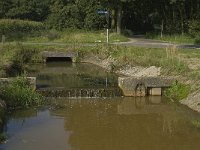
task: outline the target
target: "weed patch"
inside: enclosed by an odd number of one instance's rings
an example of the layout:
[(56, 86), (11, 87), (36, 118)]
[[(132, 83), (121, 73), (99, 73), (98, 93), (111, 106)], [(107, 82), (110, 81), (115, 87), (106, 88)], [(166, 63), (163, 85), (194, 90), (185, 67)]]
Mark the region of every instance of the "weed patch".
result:
[(171, 101), (176, 102), (174, 101), (179, 101), (187, 97), (190, 91), (190, 86), (188, 85), (183, 84), (176, 81), (176, 82), (173, 83), (172, 86), (165, 91), (165, 96), (167, 96)]
[(2, 98), (6, 103), (9, 108), (26, 108), (37, 105), (40, 105), (42, 101), (42, 96), (41, 96), (34, 91), (33, 90), (29, 84), (26, 78), (24, 77), (19, 77), (10, 84), (6, 86), (1, 87), (2, 89), (0, 95)]

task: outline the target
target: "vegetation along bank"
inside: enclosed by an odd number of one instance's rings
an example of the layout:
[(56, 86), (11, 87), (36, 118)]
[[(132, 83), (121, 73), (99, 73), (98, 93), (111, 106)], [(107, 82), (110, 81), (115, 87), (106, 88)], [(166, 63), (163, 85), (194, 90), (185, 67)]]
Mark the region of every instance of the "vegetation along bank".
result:
[[(75, 45), (63, 46), (39, 46), (34, 45), (30, 46), (18, 44), (8, 44), (1, 46), (1, 67), (1, 77), (10, 76), (15, 76), (23, 73), (28, 69), (28, 63), (40, 63), (44, 61), (42, 55), (44, 51), (52, 51), (69, 52), (73, 51), (77, 54), (74, 60), (76, 62), (87, 62), (99, 65), (104, 68), (108, 70), (122, 75), (129, 76), (155, 76), (172, 77), (179, 82), (173, 84), (171, 89), (167, 92), (167, 96), (173, 101), (178, 101), (183, 99), (187, 97), (189, 93), (192, 93), (187, 99), (181, 102), (198, 111), (199, 111), (198, 105), (198, 100), (195, 99), (195, 95), (194, 93), (198, 93), (200, 86), (199, 80), (200, 76), (200, 67), (197, 62), (199, 61), (200, 57), (200, 52), (197, 50), (177, 49), (176, 47), (169, 47), (164, 49), (160, 48), (145, 48), (131, 47), (111, 45), (98, 44), (91, 46), (82, 46), (79, 44)], [(190, 101), (191, 103), (185, 103)], [(192, 106), (195, 105), (195, 108)], [(189, 105), (192, 103), (193, 105)]]
[[(199, 50), (179, 49), (175, 47), (161, 48), (147, 48), (129, 47), (117, 45), (104, 45), (106, 41), (106, 29), (110, 28), (109, 41), (112, 43), (129, 41), (129, 38), (135, 35), (141, 35), (145, 38), (154, 39), (176, 43), (200, 44), (200, 1), (196, 0), (192, 1), (164, 0), (166, 1), (144, 0), (136, 0), (132, 1), (128, 0), (72, 0), (68, 1), (64, 0), (20, 0), (16, 1), (8, 0), (0, 0), (0, 37), (1, 41), (0, 50), (0, 77), (15, 77), (19, 76), (13, 83), (8, 86), (4, 86), (0, 85), (0, 130), (2, 130), (6, 107), (10, 109), (25, 108), (42, 104), (42, 97), (32, 90), (24, 77), (26, 73), (30, 68), (28, 67), (29, 63), (43, 63), (44, 59), (42, 55), (44, 51), (48, 51), (75, 52), (76, 56), (73, 61), (76, 62), (87, 62), (99, 65), (108, 70), (124, 76), (150, 76), (173, 77), (177, 82), (173, 83), (171, 88), (165, 92), (172, 102), (179, 102), (188, 106), (196, 111), (200, 112), (200, 67), (199, 62), (200, 58), (200, 54)], [(48, 43), (45, 47), (36, 43)], [(4, 135), (0, 135), (0, 140), (4, 139)], [(100, 11), (105, 13), (100, 15)], [(54, 43), (58, 43), (55, 47)]]

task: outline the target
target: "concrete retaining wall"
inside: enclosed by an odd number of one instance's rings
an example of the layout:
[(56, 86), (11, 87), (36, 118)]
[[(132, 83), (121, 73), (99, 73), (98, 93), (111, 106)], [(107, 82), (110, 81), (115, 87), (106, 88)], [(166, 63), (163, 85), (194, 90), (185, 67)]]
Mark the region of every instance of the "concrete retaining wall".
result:
[(149, 95), (158, 96), (162, 95), (162, 94), (163, 89), (165, 89), (171, 86), (171, 85), (174, 80), (169, 78), (155, 77), (119, 77), (118, 80), (118, 84), (121, 89), (122, 89), (124, 96), (144, 96)]

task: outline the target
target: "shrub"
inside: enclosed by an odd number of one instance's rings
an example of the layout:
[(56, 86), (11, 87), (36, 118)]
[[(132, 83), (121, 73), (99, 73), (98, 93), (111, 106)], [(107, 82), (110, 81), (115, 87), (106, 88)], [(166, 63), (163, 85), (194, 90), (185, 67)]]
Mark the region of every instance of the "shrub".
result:
[(133, 36), (133, 32), (131, 30), (125, 29), (127, 30), (123, 30), (122, 34), (125, 36), (129, 37)]
[(195, 44), (200, 44), (200, 33), (199, 36), (198, 35), (195, 39)]
[(169, 99), (170, 97), (170, 100), (174, 102), (175, 101), (179, 101), (187, 97), (190, 91), (190, 86), (183, 84), (177, 82), (177, 81), (175, 82), (174, 82), (170, 88), (165, 91), (165, 97), (166, 95)]
[[(0, 19), (0, 36), (2, 36), (2, 37), (2, 41), (4, 38), (4, 41), (9, 41), (26, 39), (28, 37), (36, 37), (40, 36), (44, 29), (45, 29), (45, 25), (44, 24), (40, 22), (30, 21), (14, 19)], [(5, 35), (3, 36), (1, 35)]]
[(189, 34), (194, 37), (199, 37), (200, 35), (200, 20), (193, 20), (189, 22)]
[(2, 34), (6, 34), (10, 33), (21, 32), (29, 33), (35, 31), (40, 31), (45, 29), (45, 28), (44, 24), (40, 22), (30, 21), (14, 19), (1, 19), (0, 22), (0, 33)]
[(10, 76), (14, 76), (19, 75), (23, 73), (24, 73), (25, 69), (25, 65), (34, 61), (34, 62), (37, 61), (38, 53), (39, 55), (39, 50), (36, 49), (31, 47), (27, 47), (22, 45), (18, 43), (15, 47), (13, 46), (11, 47), (5, 46), (5, 50), (11, 51), (7, 53), (9, 54), (10, 56), (12, 52), (12, 57), (10, 59), (10, 64), (6, 69), (5, 67), (6, 73)]
[(49, 41), (52, 41), (61, 37), (58, 31), (54, 30), (50, 30), (49, 33), (48, 31), (46, 35)]
[(29, 83), (25, 77), (17, 77), (11, 84), (6, 86), (2, 87), (2, 91), (1, 91), (0, 95), (2, 98), (6, 103), (8, 107), (13, 108), (26, 108), (37, 105), (41, 104), (42, 100), (42, 96), (37, 93), (34, 91), (33, 90), (29, 84)]
[(0, 133), (0, 143), (4, 142), (6, 139), (6, 134), (4, 133)]

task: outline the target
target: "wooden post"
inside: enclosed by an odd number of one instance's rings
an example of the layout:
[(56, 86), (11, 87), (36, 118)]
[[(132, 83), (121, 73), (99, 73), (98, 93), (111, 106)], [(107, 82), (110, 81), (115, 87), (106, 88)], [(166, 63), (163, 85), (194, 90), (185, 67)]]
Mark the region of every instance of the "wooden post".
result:
[(107, 29), (107, 46), (109, 43), (109, 29)]
[(5, 42), (5, 35), (2, 35), (2, 44), (6, 43)]

